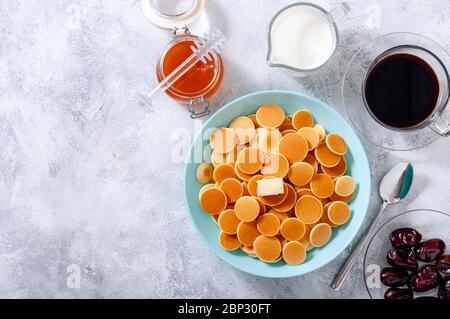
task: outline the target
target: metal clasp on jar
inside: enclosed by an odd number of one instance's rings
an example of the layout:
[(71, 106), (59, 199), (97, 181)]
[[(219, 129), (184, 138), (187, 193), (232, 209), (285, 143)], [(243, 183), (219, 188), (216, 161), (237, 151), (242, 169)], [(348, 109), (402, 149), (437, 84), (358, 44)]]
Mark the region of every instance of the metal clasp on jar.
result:
[(181, 28), (177, 27), (176, 26), (173, 30), (173, 37), (176, 37), (180, 35), (189, 35), (191, 34), (189, 28), (186, 26), (185, 26)]
[(202, 117), (210, 114), (211, 112), (209, 108), (209, 101), (207, 100), (202, 96), (201, 97), (190, 99), (187, 105), (188, 109), (191, 114), (191, 118), (193, 119)]

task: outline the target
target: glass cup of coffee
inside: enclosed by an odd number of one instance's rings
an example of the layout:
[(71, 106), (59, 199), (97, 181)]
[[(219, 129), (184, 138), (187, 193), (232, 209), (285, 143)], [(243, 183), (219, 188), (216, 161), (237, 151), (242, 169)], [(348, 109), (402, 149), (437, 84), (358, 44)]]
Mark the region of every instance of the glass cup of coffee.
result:
[(449, 77), (448, 71), (438, 57), (428, 50), (421, 47), (403, 45), (386, 51), (376, 59), (369, 68), (364, 81), (362, 94), (367, 110), (381, 125), (394, 130), (414, 130), (428, 126), (442, 136), (450, 135)]
[(345, 72), (342, 88), (343, 105), (350, 120), (357, 131), (371, 142), (388, 150), (410, 150), (423, 147), (431, 143), (440, 137), (450, 135), (450, 109), (449, 98), (450, 78), (449, 80), (450, 60), (449, 53), (436, 42), (419, 34), (399, 32), (386, 34), (374, 39), (366, 44), (354, 55)]

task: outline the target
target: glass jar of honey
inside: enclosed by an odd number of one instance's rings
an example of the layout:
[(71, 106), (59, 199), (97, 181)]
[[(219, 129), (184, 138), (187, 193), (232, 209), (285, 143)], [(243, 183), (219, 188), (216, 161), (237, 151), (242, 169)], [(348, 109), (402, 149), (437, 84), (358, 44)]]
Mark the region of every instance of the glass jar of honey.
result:
[[(161, 53), (156, 64), (156, 77), (159, 82), (163, 81), (165, 77), (173, 71), (189, 57), (193, 54), (192, 48), (196, 42), (202, 42), (206, 40), (201, 37), (191, 34), (187, 26), (196, 21), (204, 10), (205, 0), (141, 0), (143, 10), (147, 18), (153, 23), (159, 27), (173, 30), (173, 36), (171, 40)], [(220, 55), (212, 51), (210, 54), (211, 59), (205, 62), (199, 61), (187, 72), (183, 75), (170, 86), (165, 89), (166, 94), (175, 100), (185, 105), (193, 118), (201, 117), (210, 113), (209, 100), (217, 93), (221, 86), (223, 78), (223, 64)]]

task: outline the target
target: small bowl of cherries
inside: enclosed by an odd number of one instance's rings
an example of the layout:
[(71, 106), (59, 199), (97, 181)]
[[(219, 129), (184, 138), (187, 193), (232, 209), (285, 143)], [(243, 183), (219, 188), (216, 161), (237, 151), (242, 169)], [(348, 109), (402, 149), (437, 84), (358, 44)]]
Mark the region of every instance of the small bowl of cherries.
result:
[(365, 255), (364, 264), (365, 283), (369, 294), (373, 299), (437, 299), (450, 300), (450, 252), (448, 248), (450, 244), (450, 216), (442, 212), (431, 210), (414, 210), (396, 216), (387, 222), (377, 231), (369, 244)]

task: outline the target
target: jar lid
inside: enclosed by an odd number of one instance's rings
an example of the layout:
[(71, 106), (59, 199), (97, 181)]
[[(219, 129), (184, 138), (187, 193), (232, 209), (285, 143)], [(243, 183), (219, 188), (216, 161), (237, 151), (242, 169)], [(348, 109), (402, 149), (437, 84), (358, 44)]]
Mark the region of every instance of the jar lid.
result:
[(198, 19), (203, 11), (205, 6), (205, 0), (141, 0), (141, 4), (144, 14), (148, 20), (157, 26), (166, 29), (179, 29), (190, 25)]

